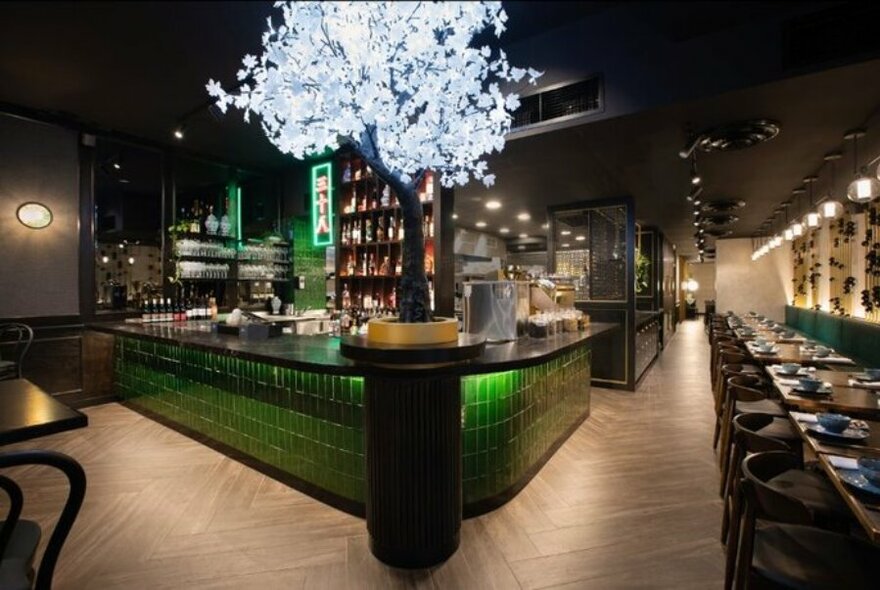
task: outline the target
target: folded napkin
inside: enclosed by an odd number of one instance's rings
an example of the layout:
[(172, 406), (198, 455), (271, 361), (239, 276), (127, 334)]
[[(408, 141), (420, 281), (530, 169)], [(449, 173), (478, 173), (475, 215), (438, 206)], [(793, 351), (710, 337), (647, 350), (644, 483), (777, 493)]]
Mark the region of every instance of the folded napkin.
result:
[(858, 466), (857, 459), (853, 458), (834, 455), (827, 455), (828, 459), (832, 466), (839, 469), (857, 470)]
[(814, 355), (813, 358), (814, 361), (824, 363), (837, 363), (854, 364), (854, 362), (849, 358), (838, 355), (830, 355), (826, 357), (818, 357)]
[(797, 379), (777, 378), (777, 382), (781, 385), (789, 387), (793, 387), (799, 385), (799, 380)]
[(861, 388), (872, 390), (880, 391), (880, 381), (875, 381), (869, 382), (861, 381), (854, 379), (849, 379), (848, 384), (850, 387)]
[(789, 413), (796, 421), (806, 423), (817, 423), (818, 420), (815, 414), (808, 413), (802, 412), (795, 412), (793, 411)]

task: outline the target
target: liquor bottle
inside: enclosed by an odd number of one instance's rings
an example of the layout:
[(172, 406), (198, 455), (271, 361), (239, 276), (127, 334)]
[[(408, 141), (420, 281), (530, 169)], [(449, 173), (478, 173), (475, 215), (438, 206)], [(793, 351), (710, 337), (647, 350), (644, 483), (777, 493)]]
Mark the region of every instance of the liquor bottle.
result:
[(390, 207), (391, 198), (390, 187), (389, 185), (385, 185), (382, 192), (382, 196), (380, 202), (382, 207)]
[(342, 183), (346, 183), (350, 182), (352, 178), (351, 161), (349, 161), (343, 172)]
[(367, 273), (367, 257), (365, 254), (362, 260), (362, 264), (361, 275), (366, 277)]
[(428, 214), (426, 217), (426, 230), (424, 235), (433, 239), (434, 235), (434, 227), (432, 214)]
[(404, 231), (404, 225), (402, 219), (397, 229), (397, 238), (399, 241), (403, 241), (405, 232)]
[(354, 173), (354, 180), (357, 181), (361, 180), (362, 176), (361, 162), (359, 161), (355, 164)]
[(369, 257), (368, 274), (370, 276), (374, 276), (376, 273), (376, 266), (375, 261), (374, 254), (370, 253)]
[(343, 245), (347, 245), (348, 243), (347, 226), (347, 222), (343, 222), (341, 226), (340, 233), (340, 243)]
[(167, 323), (173, 321), (173, 309), (170, 296), (165, 299), (164, 314), (164, 318)]
[(349, 210), (348, 212), (354, 214), (357, 210), (357, 185), (352, 185), (352, 190), (350, 202), (349, 206)]
[(371, 219), (365, 219), (365, 240), (367, 244), (373, 242), (372, 223)]
[(149, 312), (149, 305), (148, 300), (145, 299), (142, 303), (141, 310), (141, 317), (142, 323), (149, 323), (150, 319), (149, 318), (150, 313)]
[(344, 309), (340, 317), (340, 330), (341, 334), (346, 334), (350, 332), (351, 326), (351, 317), (348, 312), (347, 308)]
[(362, 200), (361, 201), (359, 210), (362, 211), (367, 211), (369, 206), (368, 198), (368, 194), (366, 190), (364, 190), (361, 198)]
[(433, 280), (429, 280), (429, 293), (430, 309), (433, 310), (434, 308), (434, 293)]
[(396, 308), (396, 299), (397, 295), (396, 293), (396, 289), (392, 289), (389, 296), (389, 307), (393, 309)]
[(428, 202), (433, 201), (434, 194), (434, 190), (433, 173), (429, 172), (425, 174), (426, 192), (426, 197)]
[(350, 307), (351, 303), (350, 293), (348, 289), (348, 285), (344, 283), (342, 293), (342, 307), (345, 311)]
[(185, 301), (185, 307), (184, 311), (185, 321), (189, 321), (193, 319), (193, 311), (192, 302), (188, 297)]
[(218, 307), (216, 302), (216, 298), (212, 296), (208, 300), (208, 306), (209, 318), (213, 321), (217, 322), (218, 312)]
[(380, 215), (378, 219), (376, 231), (376, 241), (381, 242), (385, 240), (384, 217), (384, 215)]
[(209, 318), (209, 310), (208, 306), (207, 299), (203, 297), (200, 301), (200, 319), (204, 320)]
[(394, 241), (396, 237), (396, 217), (394, 213), (392, 213), (389, 220), (388, 230), (387, 235), (387, 239), (390, 241)]
[(378, 208), (379, 205), (378, 200), (378, 193), (376, 188), (373, 189), (371, 204), (370, 202), (370, 208), (374, 210)]
[(190, 224), (190, 233), (200, 233), (201, 229), (200, 216), (200, 210), (199, 201), (195, 199), (192, 209), (192, 214)]
[(396, 259), (395, 270), (395, 275), (399, 275), (398, 276), (402, 274), (402, 255)]
[(353, 276), (355, 273), (355, 267), (354, 256), (352, 253), (348, 258), (346, 272), (347, 276)]
[(390, 274), (390, 267), (389, 256), (385, 256), (379, 270), (380, 275), (386, 276)]

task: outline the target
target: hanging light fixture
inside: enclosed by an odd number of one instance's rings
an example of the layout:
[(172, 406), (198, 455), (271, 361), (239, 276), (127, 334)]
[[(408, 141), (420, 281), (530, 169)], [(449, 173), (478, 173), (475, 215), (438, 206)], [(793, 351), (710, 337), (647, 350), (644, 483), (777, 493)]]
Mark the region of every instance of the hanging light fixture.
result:
[(833, 219), (839, 216), (843, 211), (843, 205), (834, 198), (834, 193), (836, 180), (835, 169), (835, 162), (843, 157), (841, 152), (832, 152), (824, 156), (824, 160), (829, 163), (831, 168), (830, 175), (830, 180), (828, 193), (820, 203), (818, 211), (823, 218), (829, 219)]
[(855, 178), (849, 185), (847, 191), (847, 196), (849, 200), (861, 204), (867, 203), (880, 196), (880, 181), (875, 177), (867, 176), (865, 168), (859, 169), (858, 164), (858, 139), (866, 134), (864, 129), (855, 129), (846, 133), (844, 138), (853, 140), (853, 173)]
[(691, 184), (695, 186), (701, 184), (701, 178), (697, 170), (696, 155), (696, 151), (694, 151), (691, 157), (691, 167), (690, 178)]
[(813, 185), (819, 177), (813, 176), (804, 177), (804, 183), (808, 186), (809, 202), (808, 212), (805, 216), (803, 222), (806, 227), (811, 229), (818, 228), (821, 224), (821, 216), (818, 212), (814, 210)]

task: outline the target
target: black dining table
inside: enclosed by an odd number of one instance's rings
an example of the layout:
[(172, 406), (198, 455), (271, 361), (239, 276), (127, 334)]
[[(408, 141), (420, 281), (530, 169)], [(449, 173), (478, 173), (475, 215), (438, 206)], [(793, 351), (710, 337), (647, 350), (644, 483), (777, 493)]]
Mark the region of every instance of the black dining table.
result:
[(26, 379), (0, 380), (0, 445), (4, 445), (29, 440), (34, 438), (80, 428), (87, 426), (89, 420), (85, 414), (62, 403)]

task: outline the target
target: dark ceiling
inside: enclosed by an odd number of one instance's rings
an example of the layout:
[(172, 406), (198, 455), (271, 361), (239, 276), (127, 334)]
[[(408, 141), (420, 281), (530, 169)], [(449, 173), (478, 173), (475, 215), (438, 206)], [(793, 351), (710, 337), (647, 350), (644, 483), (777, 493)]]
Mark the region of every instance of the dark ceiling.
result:
[[(733, 226), (735, 236), (749, 236), (806, 176), (818, 169), (824, 154), (842, 145), (844, 130), (863, 124), (880, 104), (880, 85), (865, 82), (880, 79), (880, 59), (704, 99), (507, 142), (504, 152), (490, 160), (490, 168), (499, 180), (490, 190), (474, 184), (456, 191), (456, 207), (460, 224), (485, 221), (493, 233), (503, 226), (511, 228), (511, 236), (523, 232), (533, 236), (547, 233), (541, 227), (546, 206), (594, 198), (631, 195), (635, 198), (637, 218), (643, 223), (660, 226), (685, 256), (694, 254), (692, 211), (684, 197), (690, 189), (689, 164), (677, 155), (686, 142), (685, 127), (701, 129), (743, 119), (768, 118), (781, 122), (781, 133), (774, 139), (745, 150), (698, 155), (699, 170), (704, 182), (703, 200), (730, 198), (746, 200), (739, 222)], [(499, 199), (505, 206), (495, 212), (484, 209), (485, 200)], [(530, 222), (516, 221), (515, 215), (524, 210), (531, 214)], [(841, 176), (850, 169), (848, 160), (840, 166)]]
[[(745, 152), (707, 155), (700, 162), (709, 196), (733, 196), (749, 202), (737, 230), (748, 234), (804, 175), (815, 169), (823, 153), (839, 144), (842, 130), (862, 122), (880, 100), (880, 86), (862, 82), (877, 79), (880, 62), (869, 62), (713, 98), (512, 141), (491, 164), (500, 181), (491, 192), (474, 185), (456, 192), (460, 221), (484, 218), (495, 231), (505, 218), (514, 233), (539, 234), (543, 207), (549, 204), (602, 196), (629, 194), (635, 197), (640, 220), (660, 225), (685, 253), (692, 251), (690, 216), (683, 197), (687, 187), (687, 166), (675, 155), (684, 142), (684, 124), (700, 127), (755, 116), (777, 118), (784, 129), (776, 140)], [(274, 12), (271, 3), (251, 2), (0, 2), (0, 102), (59, 113), (114, 131), (164, 144), (172, 143), (171, 132), (182, 115), (207, 104), (204, 85), (209, 77), (232, 82), (243, 54), (257, 52), (266, 17)], [(244, 125), (238, 112), (217, 122), (202, 109), (189, 123), (184, 148), (249, 168), (276, 168), (291, 162), (267, 141), (257, 125)], [(668, 2), (657, 8), (646, 2), (639, 16), (672, 40), (744, 23), (779, 9), (777, 3), (697, 3)], [(507, 44), (609, 9), (611, 2), (504, 2), (511, 20), (502, 41)], [(481, 203), (490, 194), (506, 203), (499, 213), (486, 212)], [(523, 224), (511, 218), (522, 208), (531, 211), (533, 222)]]

